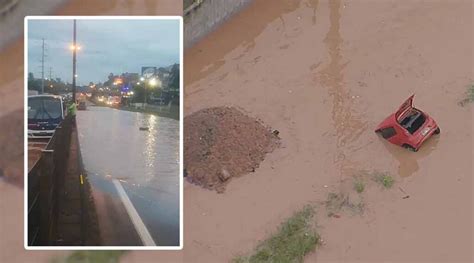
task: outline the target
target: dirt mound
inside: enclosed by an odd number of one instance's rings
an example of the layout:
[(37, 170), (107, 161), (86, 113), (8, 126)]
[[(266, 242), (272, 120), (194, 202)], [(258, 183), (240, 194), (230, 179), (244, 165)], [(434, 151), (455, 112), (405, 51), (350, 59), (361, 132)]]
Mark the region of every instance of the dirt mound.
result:
[(208, 189), (213, 189), (219, 192), (223, 192), (231, 177), (237, 177), (254, 171), (264, 159), (265, 155), (275, 149), (279, 145), (278, 131), (272, 131), (258, 120), (245, 115), (237, 109), (230, 107), (213, 107), (196, 112), (184, 118), (184, 159), (185, 175), (189, 181)]

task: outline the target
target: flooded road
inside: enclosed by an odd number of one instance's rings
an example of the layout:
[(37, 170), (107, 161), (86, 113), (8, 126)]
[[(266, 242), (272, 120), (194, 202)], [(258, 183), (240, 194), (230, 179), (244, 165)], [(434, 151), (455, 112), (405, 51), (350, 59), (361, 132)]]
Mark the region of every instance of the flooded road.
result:
[[(179, 244), (179, 122), (169, 118), (164, 118), (152, 115), (125, 111), (104, 107), (89, 106), (86, 111), (78, 111), (77, 118), (78, 131), (83, 163), (93, 189), (114, 199), (119, 199), (116, 187), (111, 186), (114, 180), (122, 186), (155, 242), (161, 246), (175, 246)], [(148, 131), (141, 131), (139, 127), (147, 127)], [(101, 212), (100, 203), (97, 208), (99, 215)], [(114, 219), (109, 217), (111, 225)]]

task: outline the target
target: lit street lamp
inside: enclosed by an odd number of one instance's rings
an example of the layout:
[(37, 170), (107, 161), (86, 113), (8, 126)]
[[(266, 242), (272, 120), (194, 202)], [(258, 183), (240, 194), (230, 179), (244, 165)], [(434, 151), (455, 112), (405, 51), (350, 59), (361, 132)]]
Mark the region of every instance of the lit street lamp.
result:
[(76, 21), (74, 18), (73, 23), (73, 43), (71, 46), (72, 51), (73, 55), (73, 60), (72, 85), (72, 95), (73, 103), (76, 103), (76, 80), (77, 76), (76, 71), (76, 52), (81, 48), (77, 45), (76, 40)]
[(149, 85), (152, 87), (158, 86), (157, 85), (157, 80), (155, 78), (151, 78), (149, 81)]
[[(148, 81), (148, 85), (152, 88), (156, 87), (158, 83), (157, 79), (156, 78), (152, 78)], [(145, 100), (144, 98), (145, 103), (145, 107), (146, 107), (147, 101), (147, 89), (145, 84)], [(145, 83), (146, 85), (146, 82)]]
[(77, 45), (72, 45), (71, 44), (70, 49), (73, 51), (77, 50), (76, 51), (81, 49), (81, 47)]

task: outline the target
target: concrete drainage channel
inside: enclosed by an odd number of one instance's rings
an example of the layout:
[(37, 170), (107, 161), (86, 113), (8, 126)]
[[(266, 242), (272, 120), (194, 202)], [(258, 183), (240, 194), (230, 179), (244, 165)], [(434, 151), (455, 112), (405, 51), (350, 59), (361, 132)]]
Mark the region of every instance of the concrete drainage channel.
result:
[(183, 14), (184, 16), (184, 48), (188, 48), (190, 47), (219, 26), (221, 24), (237, 13), (253, 1), (251, 0), (222, 0), (218, 1), (206, 0), (185, 0), (183, 4), (184, 10)]
[(54, 10), (66, 0), (0, 0), (0, 37), (0, 50), (10, 42), (16, 39), (22, 35), (24, 25), (23, 21), (25, 16), (30, 15), (45, 15), (50, 13)]
[(17, 4), (18, 4), (19, 0), (1, 0), (0, 3), (0, 16), (2, 16), (2, 17), (12, 10)]

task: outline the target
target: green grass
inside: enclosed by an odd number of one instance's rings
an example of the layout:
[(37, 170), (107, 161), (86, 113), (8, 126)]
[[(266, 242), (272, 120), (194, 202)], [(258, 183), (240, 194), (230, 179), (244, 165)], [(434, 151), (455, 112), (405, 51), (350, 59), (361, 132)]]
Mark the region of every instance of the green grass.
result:
[(468, 86), (466, 94), (466, 98), (465, 98), (459, 102), (459, 105), (463, 106), (469, 103), (470, 103), (474, 102), (474, 84), (472, 84)]
[(314, 250), (320, 241), (320, 237), (314, 229), (311, 223), (314, 213), (314, 208), (307, 206), (296, 213), (279, 227), (278, 232), (257, 246), (252, 255), (246, 256), (239, 256), (233, 259), (233, 263), (253, 263), (276, 262), (303, 262), (304, 256), (308, 253)]
[(51, 262), (55, 263), (118, 263), (120, 257), (127, 251), (76, 251), (71, 254), (67, 257), (62, 259), (56, 259)]
[(386, 173), (374, 173), (373, 178), (373, 180), (381, 185), (385, 188), (388, 189), (392, 187), (395, 181), (393, 177), (390, 175)]
[(468, 97), (469, 102), (474, 102), (474, 84), (471, 84), (468, 88), (468, 93), (467, 91)]
[(357, 193), (362, 193), (365, 189), (365, 184), (363, 180), (359, 178), (356, 178), (354, 181), (354, 189), (355, 189)]
[(340, 193), (329, 192), (325, 204), (327, 215), (330, 217), (337, 215), (343, 211), (341, 210), (347, 209), (355, 215), (358, 214), (363, 214), (365, 206), (364, 202), (361, 199), (359, 202), (355, 203), (350, 200), (348, 195)]

